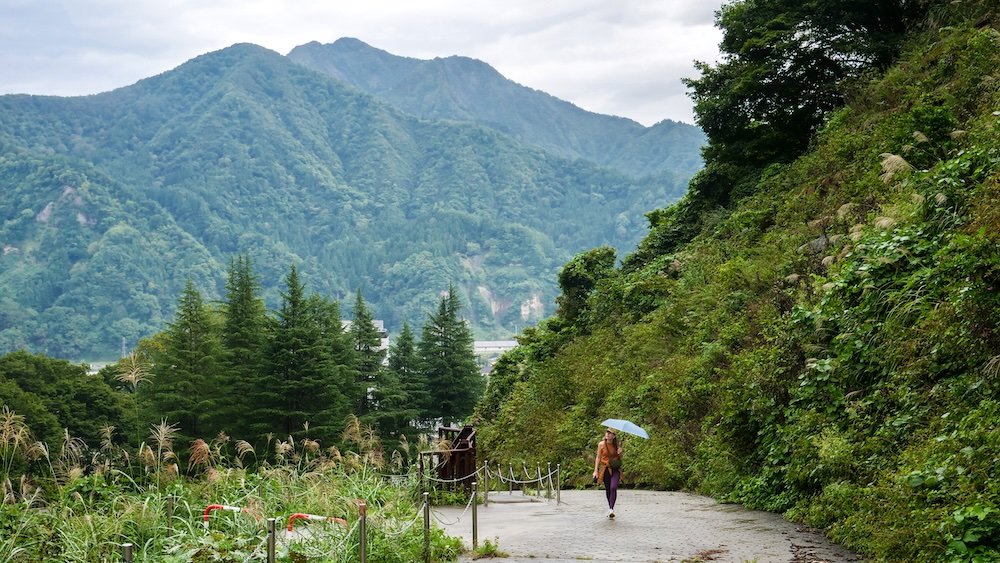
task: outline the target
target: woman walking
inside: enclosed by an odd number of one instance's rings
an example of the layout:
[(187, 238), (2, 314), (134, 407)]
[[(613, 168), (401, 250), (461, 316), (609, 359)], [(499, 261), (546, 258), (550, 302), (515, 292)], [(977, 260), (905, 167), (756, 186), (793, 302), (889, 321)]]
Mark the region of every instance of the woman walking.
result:
[(593, 476), (595, 481), (599, 478), (603, 480), (609, 507), (608, 518), (615, 518), (614, 510), (617, 494), (617, 490), (620, 483), (622, 448), (617, 439), (616, 433), (609, 428), (605, 433), (604, 437), (598, 445)]

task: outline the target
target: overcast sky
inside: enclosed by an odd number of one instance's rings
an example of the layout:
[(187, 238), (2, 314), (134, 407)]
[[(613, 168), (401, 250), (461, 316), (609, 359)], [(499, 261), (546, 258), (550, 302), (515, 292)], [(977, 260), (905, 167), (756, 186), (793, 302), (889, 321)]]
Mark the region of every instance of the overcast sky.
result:
[(0, 0), (0, 93), (79, 95), (107, 91), (168, 70), (194, 57), (241, 42), (249, 42), (286, 54), (294, 47), (311, 41), (330, 43), (341, 37), (354, 37), (390, 53), (424, 59), (458, 54), (483, 60), (514, 81), (559, 97), (590, 111), (625, 116), (648, 126), (665, 118), (693, 123), (691, 104), (680, 78), (696, 76), (693, 60), (716, 62), (721, 34), (712, 24), (721, 0), (509, 0), (489, 2), (480, 0), (352, 0)]

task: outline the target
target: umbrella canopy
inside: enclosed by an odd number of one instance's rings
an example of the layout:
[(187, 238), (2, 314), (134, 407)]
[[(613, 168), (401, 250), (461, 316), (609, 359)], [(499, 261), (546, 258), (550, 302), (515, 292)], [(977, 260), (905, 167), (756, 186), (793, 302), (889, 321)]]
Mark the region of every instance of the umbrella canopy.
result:
[(601, 423), (603, 426), (611, 428), (637, 436), (648, 439), (648, 433), (641, 427), (627, 420), (617, 419), (606, 419)]

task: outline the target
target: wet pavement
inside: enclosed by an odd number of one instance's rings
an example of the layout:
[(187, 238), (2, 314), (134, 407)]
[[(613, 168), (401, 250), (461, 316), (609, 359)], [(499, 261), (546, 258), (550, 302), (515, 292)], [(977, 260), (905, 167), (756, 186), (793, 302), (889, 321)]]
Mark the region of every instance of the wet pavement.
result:
[[(500, 560), (508, 563), (529, 562), (678, 562), (833, 563), (862, 561), (859, 557), (831, 543), (821, 534), (785, 520), (778, 514), (748, 510), (735, 505), (720, 504), (710, 498), (686, 493), (631, 490), (619, 490), (615, 519), (607, 519), (607, 506), (603, 490), (572, 490), (561, 492), (561, 505), (554, 500), (529, 501), (518, 492), (491, 493), (489, 505), (477, 507), (479, 545), (488, 539), (511, 557)], [(467, 547), (472, 546), (472, 514), (466, 507), (434, 507), (432, 511), (437, 522), (450, 535), (462, 537)], [(468, 554), (459, 561), (472, 561)]]

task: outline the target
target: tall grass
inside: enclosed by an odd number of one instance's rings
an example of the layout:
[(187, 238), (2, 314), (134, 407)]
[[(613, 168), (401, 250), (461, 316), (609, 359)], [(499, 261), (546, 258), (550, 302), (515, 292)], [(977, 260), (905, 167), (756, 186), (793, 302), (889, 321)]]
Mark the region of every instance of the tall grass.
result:
[[(100, 449), (92, 453), (82, 441), (65, 433), (57, 455), (50, 455), (48, 445), (33, 442), (22, 417), (4, 408), (0, 430), (0, 479), (3, 483), (3, 501), (0, 505), (0, 562), (56, 560), (78, 562), (120, 560), (123, 542), (134, 544), (138, 561), (244, 561), (264, 558), (267, 518), (275, 518), (278, 532), (278, 558), (282, 561), (358, 561), (358, 499), (368, 504), (368, 560), (400, 563), (422, 559), (423, 531), (415, 476), (391, 485), (383, 476), (385, 454), (375, 432), (355, 419), (349, 423), (344, 441), (358, 449), (344, 454), (336, 448), (323, 450), (312, 440), (271, 440), (269, 447), (275, 449), (274, 461), (260, 462), (252, 472), (243, 467), (244, 457), (257, 454), (249, 443), (235, 443), (235, 457), (224, 453), (228, 437), (220, 436), (209, 442), (199, 438), (190, 445), (186, 466), (181, 470), (174, 450), (177, 428), (165, 421), (151, 427), (149, 442), (141, 444), (135, 456), (111, 443), (112, 428), (106, 431)], [(432, 554), (435, 561), (454, 560), (462, 543), (436, 529), (432, 533)], [(346, 519), (348, 527), (326, 522), (298, 522), (295, 535), (286, 538), (285, 527), (289, 515), (300, 512)], [(242, 512), (212, 511), (205, 526), (202, 515), (210, 503), (243, 508)], [(410, 451), (393, 456), (404, 467)]]

